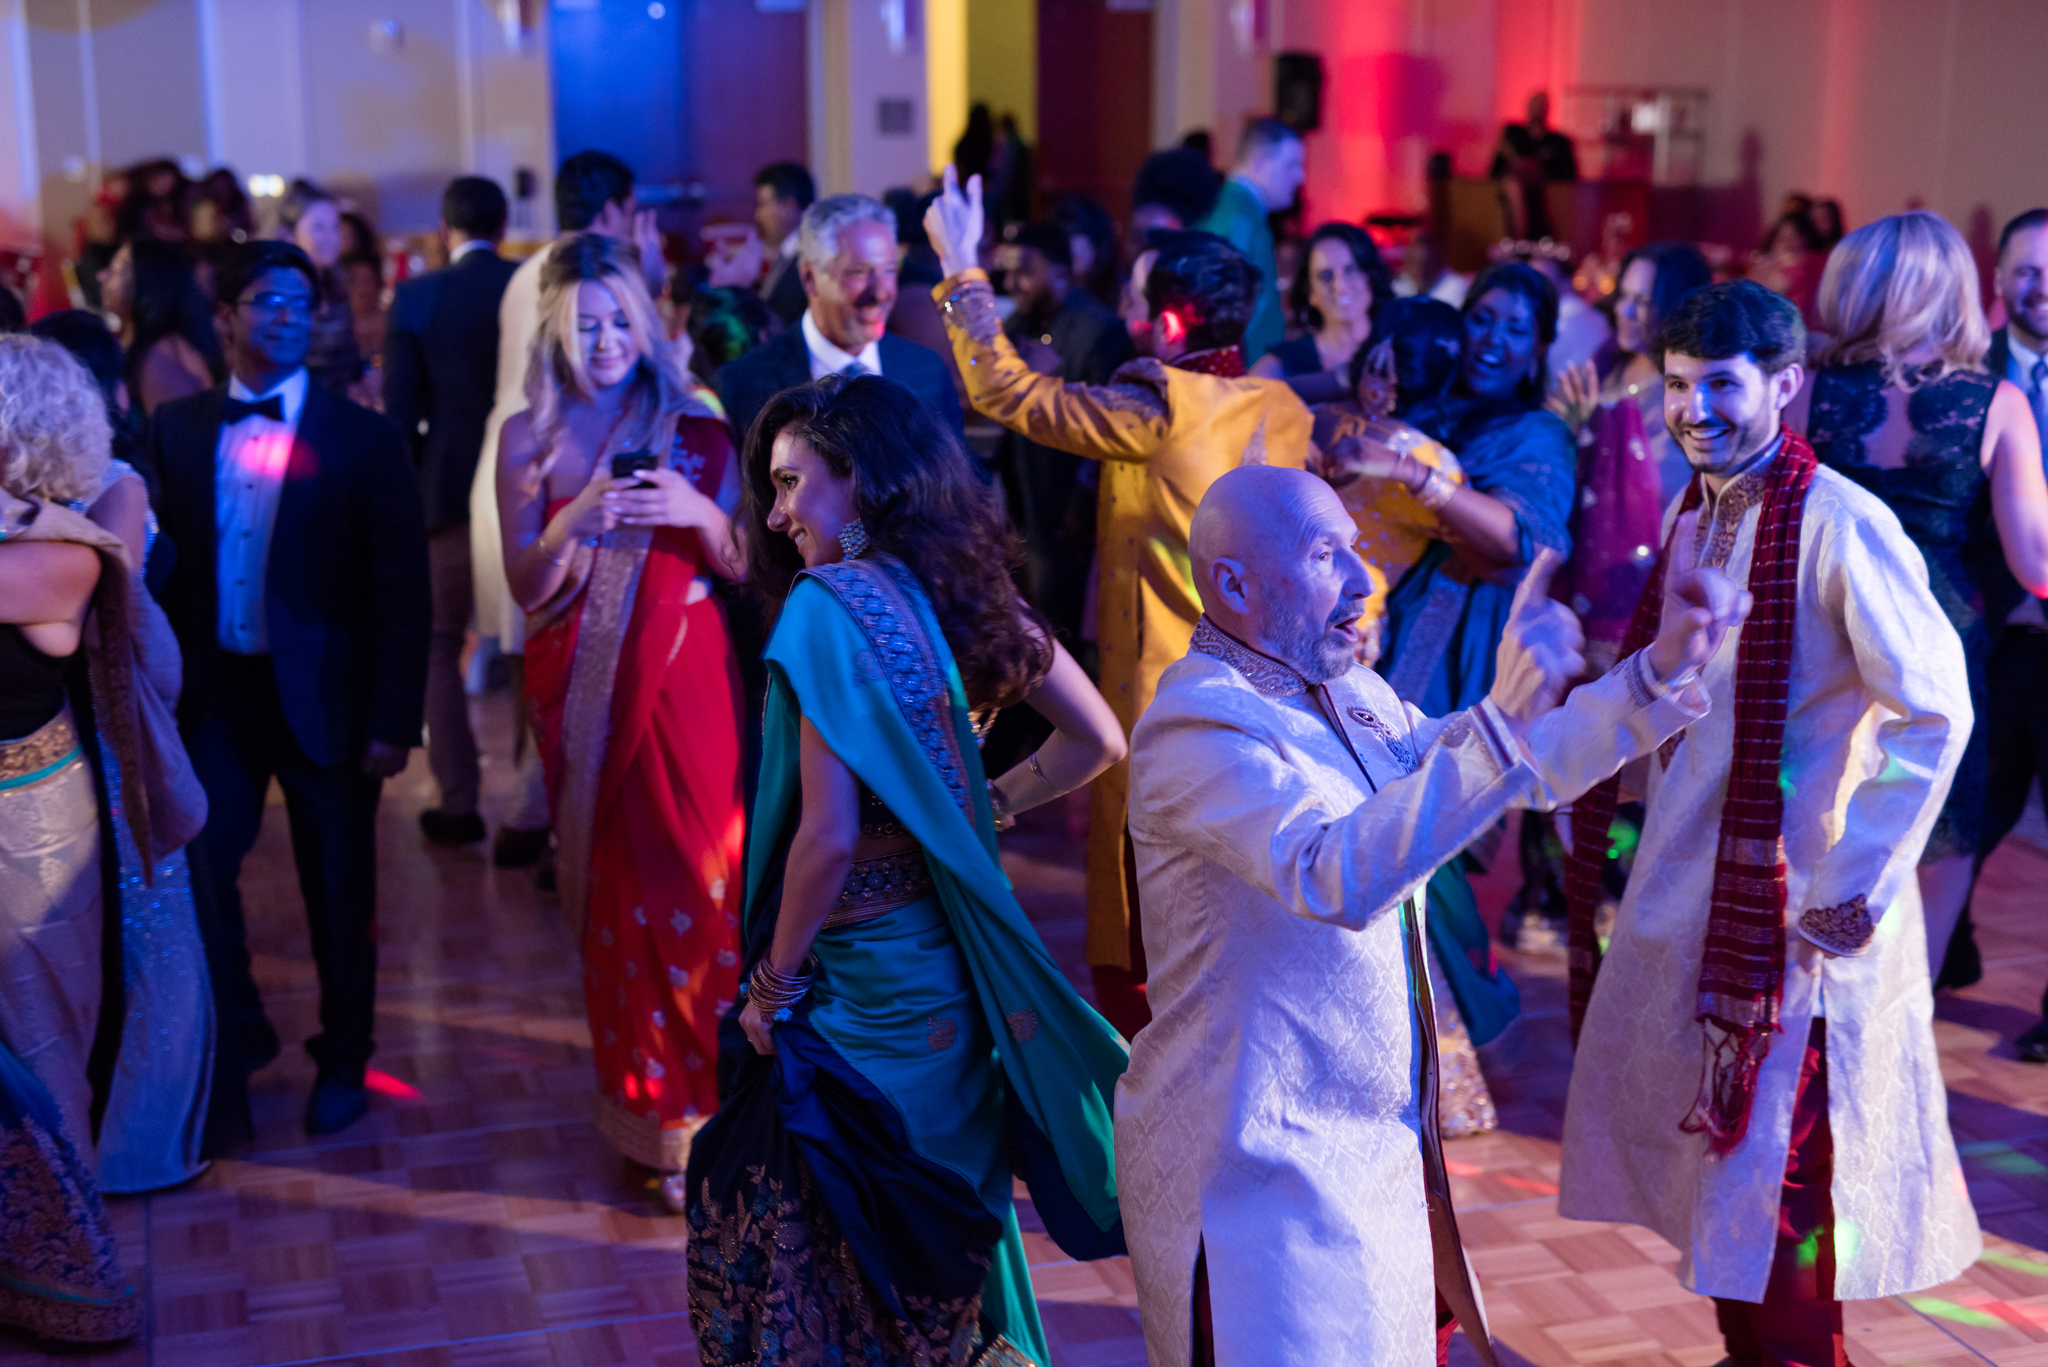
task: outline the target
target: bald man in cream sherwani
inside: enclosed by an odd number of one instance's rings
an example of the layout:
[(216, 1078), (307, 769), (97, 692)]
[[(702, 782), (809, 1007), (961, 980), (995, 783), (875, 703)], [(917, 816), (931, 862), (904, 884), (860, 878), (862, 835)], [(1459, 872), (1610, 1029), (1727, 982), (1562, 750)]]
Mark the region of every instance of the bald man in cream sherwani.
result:
[(1476, 708), (1432, 721), (1354, 660), (1356, 621), (1371, 586), (1348, 514), (1328, 485), (1300, 471), (1248, 466), (1223, 475), (1206, 494), (1191, 527), (1191, 554), (1205, 610), (1188, 655), (1170, 667), (1133, 737), (1131, 822), (1143, 898), (1154, 1022), (1137, 1036), (1116, 1104), (1117, 1179), (1153, 1367), (1201, 1363), (1421, 1367), (1444, 1360), (1453, 1313), (1491, 1363), (1474, 1286), (1460, 1250), (1436, 1128), (1434, 1034), (1422, 936), (1426, 877), (1512, 807), (1565, 802), (1704, 714), (1706, 702), (1690, 675), (1745, 609), (1738, 591), (1712, 570), (1674, 574), (1672, 630), (1557, 708), (1564, 686), (1581, 668), (1577, 622), (1543, 593), (1554, 559), (1541, 559), (1518, 596), (1491, 696)]

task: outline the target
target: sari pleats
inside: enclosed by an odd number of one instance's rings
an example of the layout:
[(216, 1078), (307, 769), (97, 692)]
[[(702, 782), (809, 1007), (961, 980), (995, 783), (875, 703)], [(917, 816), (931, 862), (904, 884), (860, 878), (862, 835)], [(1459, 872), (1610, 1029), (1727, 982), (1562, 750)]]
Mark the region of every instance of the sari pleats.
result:
[[(618, 627), (617, 604), (586, 617), (608, 577), (595, 574), (583, 598), (528, 637), (527, 677), (551, 798), (559, 805), (590, 792), (591, 809), (578, 817), (588, 834), (588, 865), (583, 872), (585, 990), (599, 1090), (594, 1105), (597, 1127), (627, 1158), (664, 1172), (682, 1171), (693, 1135), (717, 1104), (717, 1021), (734, 999), (739, 967), (738, 902), (743, 825), (739, 768), (737, 671), (721, 607), (699, 578), (694, 533), (657, 530), (633, 579), (630, 611)], [(584, 696), (600, 687), (578, 663), (594, 621), (622, 634), (605, 653), (617, 660), (602, 696)], [(576, 742), (596, 729), (569, 725), (573, 712), (608, 707), (601, 754), (582, 753)]]

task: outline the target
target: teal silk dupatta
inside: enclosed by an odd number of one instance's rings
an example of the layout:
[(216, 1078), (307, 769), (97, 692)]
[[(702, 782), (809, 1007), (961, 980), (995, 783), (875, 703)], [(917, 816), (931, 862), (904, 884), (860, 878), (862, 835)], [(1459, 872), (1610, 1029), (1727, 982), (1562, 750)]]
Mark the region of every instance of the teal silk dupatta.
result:
[[(733, 1024), (723, 1044), (721, 1110), (697, 1137), (689, 1166), (693, 1317), (705, 1362), (907, 1361), (913, 1338), (937, 1361), (1048, 1362), (1008, 1192), (1010, 1171), (1024, 1179), (1051, 1238), (1075, 1258), (1100, 1258), (1124, 1252), (1111, 1142), (1114, 1085), (1128, 1064), (1128, 1046), (1071, 988), (1018, 905), (999, 860), (983, 772), (960, 678), (918, 580), (894, 557), (876, 556), (806, 572), (791, 591), (766, 654), (770, 674), (762, 775), (749, 839), (745, 933), (750, 963), (767, 949), (779, 910), (784, 861), (800, 815), (799, 728), (804, 718), (922, 846), (935, 894), (869, 923), (819, 935), (820, 985), (777, 1030), (775, 1058), (755, 1055)], [(978, 1095), (935, 1095), (929, 1059), (953, 1048), (964, 1040)], [(856, 1268), (866, 1290), (848, 1303), (845, 1273)], [(924, 1003), (943, 998), (959, 1006), (948, 1016)]]

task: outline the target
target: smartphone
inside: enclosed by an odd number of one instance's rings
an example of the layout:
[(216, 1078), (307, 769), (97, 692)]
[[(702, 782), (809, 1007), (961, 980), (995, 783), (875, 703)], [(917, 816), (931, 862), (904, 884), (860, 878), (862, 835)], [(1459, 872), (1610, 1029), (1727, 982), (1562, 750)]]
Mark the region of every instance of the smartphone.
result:
[(615, 483), (627, 487), (645, 487), (648, 482), (637, 477), (641, 471), (654, 469), (658, 464), (658, 458), (652, 451), (640, 450), (615, 454), (610, 459), (610, 474)]

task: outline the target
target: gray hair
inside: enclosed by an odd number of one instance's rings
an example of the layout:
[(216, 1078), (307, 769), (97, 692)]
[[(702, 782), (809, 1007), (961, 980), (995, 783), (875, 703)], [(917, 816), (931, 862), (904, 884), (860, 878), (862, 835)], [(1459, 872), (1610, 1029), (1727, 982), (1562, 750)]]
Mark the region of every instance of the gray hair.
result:
[(897, 218), (893, 211), (877, 200), (861, 194), (844, 194), (819, 199), (804, 210), (799, 229), (798, 244), (801, 258), (816, 268), (824, 267), (840, 253), (840, 232), (858, 223), (874, 223), (887, 229), (893, 241), (898, 230)]

